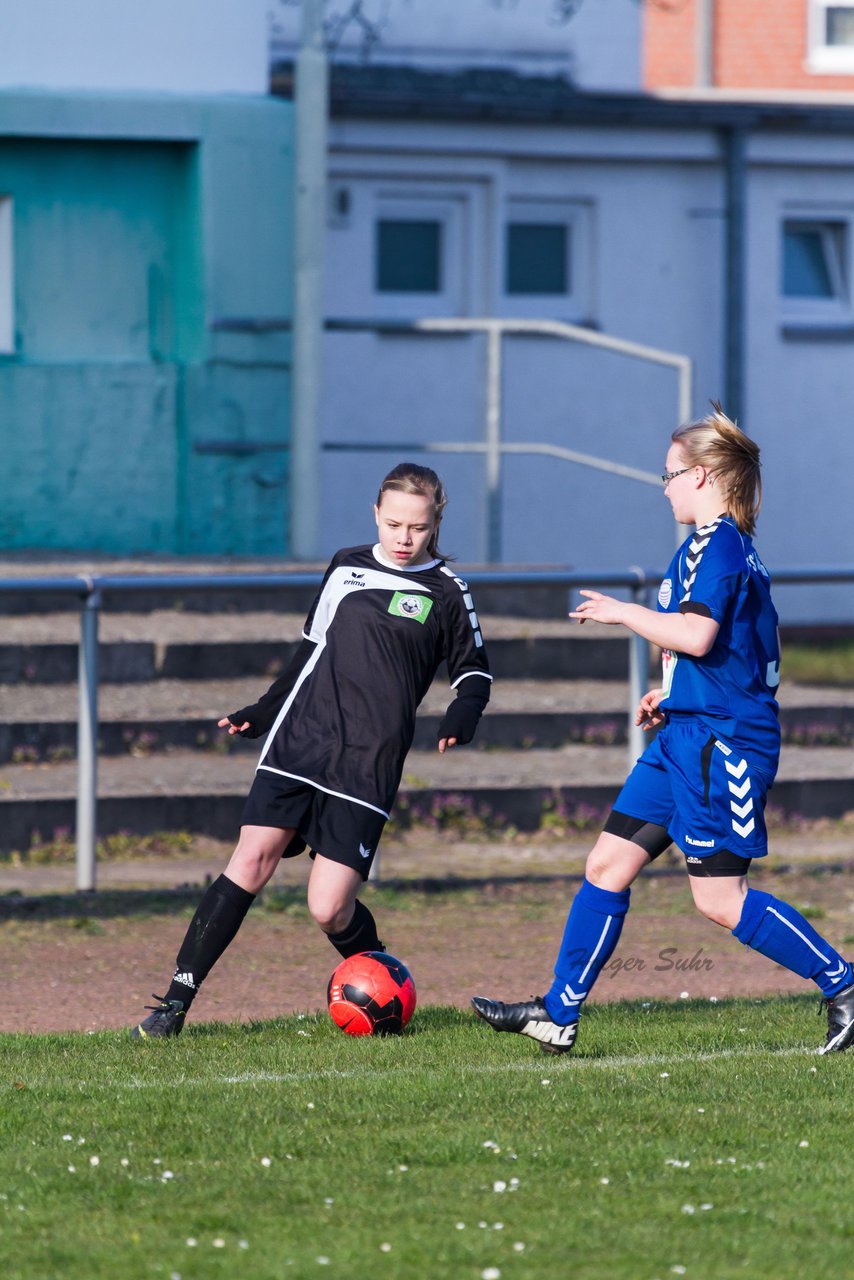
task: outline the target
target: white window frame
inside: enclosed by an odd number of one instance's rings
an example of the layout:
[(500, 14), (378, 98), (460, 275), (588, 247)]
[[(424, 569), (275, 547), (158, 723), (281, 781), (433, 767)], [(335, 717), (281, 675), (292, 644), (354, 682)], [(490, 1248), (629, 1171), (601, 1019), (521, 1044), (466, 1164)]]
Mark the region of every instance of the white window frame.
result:
[(10, 196), (0, 194), (0, 354), (15, 354), (14, 275), (13, 232), (13, 202)]
[[(506, 199), (498, 265), (500, 276), (498, 288), (502, 314), (512, 318), (537, 318), (558, 319), (571, 322), (592, 323), (593, 209), (591, 201), (543, 197), (527, 197), (511, 195)], [(507, 292), (505, 273), (506, 233), (510, 223), (527, 223), (535, 224), (559, 224), (566, 227), (568, 248), (567, 259), (569, 283), (566, 292), (525, 294)]]
[[(426, 316), (460, 316), (468, 314), (470, 289), (467, 247), (469, 236), (470, 217), (468, 193), (452, 187), (403, 185), (378, 183), (374, 194), (371, 229), (372, 258), (370, 264), (371, 288), (375, 312), (388, 319), (408, 319)], [(436, 221), (441, 226), (439, 276), (439, 290), (430, 293), (381, 291), (376, 286), (376, 228), (381, 220)]]
[[(777, 279), (784, 326), (807, 330), (849, 329), (854, 323), (854, 207), (813, 206), (802, 204), (792, 204), (784, 207), (780, 214), (778, 239), (779, 255)], [(814, 297), (788, 296), (783, 293), (783, 248), (786, 224), (795, 223), (819, 230), (830, 224), (844, 224), (845, 238), (841, 261), (835, 261), (829, 253), (826, 259), (834, 292), (832, 297)]]
[(807, 71), (818, 74), (854, 75), (854, 46), (835, 46), (826, 44), (826, 17), (828, 8), (854, 8), (854, 0), (809, 0), (807, 12), (807, 46), (808, 50), (807, 63)]

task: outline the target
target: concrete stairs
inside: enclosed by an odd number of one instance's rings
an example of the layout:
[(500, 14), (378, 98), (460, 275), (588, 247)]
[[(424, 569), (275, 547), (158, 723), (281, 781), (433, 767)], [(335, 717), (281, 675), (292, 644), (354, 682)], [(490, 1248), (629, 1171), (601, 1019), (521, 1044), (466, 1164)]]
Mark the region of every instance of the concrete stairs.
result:
[[(220, 716), (255, 699), (287, 661), (300, 636), (303, 612), (194, 612), (154, 607), (150, 612), (103, 614), (100, 628), (99, 833), (187, 830), (228, 839), (235, 835), (260, 744), (226, 737), (215, 725)], [(574, 822), (605, 814), (627, 771), (628, 646), (613, 628), (578, 627), (561, 618), (536, 618), (481, 615), (496, 679), (493, 699), (474, 745), (439, 756), (435, 749), (437, 724), (450, 695), (441, 677), (425, 699), (394, 817), (403, 826), (415, 819), (535, 830), (543, 820)], [(20, 849), (73, 828), (76, 787), (77, 642), (80, 617), (72, 612), (6, 615), (0, 624), (0, 850)], [(805, 687), (782, 685), (781, 715), (787, 747), (770, 804), (789, 814), (836, 817), (854, 808), (854, 690)]]

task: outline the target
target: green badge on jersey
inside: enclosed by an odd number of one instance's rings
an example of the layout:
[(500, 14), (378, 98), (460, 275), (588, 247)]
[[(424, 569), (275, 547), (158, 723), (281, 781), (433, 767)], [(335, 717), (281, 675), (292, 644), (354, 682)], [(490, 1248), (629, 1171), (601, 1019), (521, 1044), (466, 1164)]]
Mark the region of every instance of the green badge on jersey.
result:
[(400, 592), (395, 592), (387, 610), (391, 615), (412, 619), (421, 623), (425, 622), (433, 605), (432, 599), (419, 595)]

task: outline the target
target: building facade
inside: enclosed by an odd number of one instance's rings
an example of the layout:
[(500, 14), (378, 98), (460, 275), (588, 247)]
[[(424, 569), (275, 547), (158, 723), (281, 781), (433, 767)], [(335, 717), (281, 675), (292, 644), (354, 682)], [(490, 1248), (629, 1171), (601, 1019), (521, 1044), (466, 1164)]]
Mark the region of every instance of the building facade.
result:
[[(133, 14), (101, 0), (73, 7), (42, 0), (24, 6), (2, 0), (0, 55), (0, 417), (7, 496), (0, 514), (1, 549), (81, 549), (113, 553), (283, 553), (288, 546), (287, 455), (290, 383), (288, 336), (264, 329), (263, 319), (288, 315), (291, 285), (292, 106), (267, 94), (267, 32), (265, 8), (251, 0), (239, 8), (227, 0), (171, 6), (160, 0)], [(234, 314), (256, 318), (255, 327), (237, 332), (226, 323)]]
[(646, 1), (643, 10), (643, 84), (650, 91), (722, 90), (770, 94), (854, 94), (854, 2), (850, 0), (689, 0), (677, 5)]

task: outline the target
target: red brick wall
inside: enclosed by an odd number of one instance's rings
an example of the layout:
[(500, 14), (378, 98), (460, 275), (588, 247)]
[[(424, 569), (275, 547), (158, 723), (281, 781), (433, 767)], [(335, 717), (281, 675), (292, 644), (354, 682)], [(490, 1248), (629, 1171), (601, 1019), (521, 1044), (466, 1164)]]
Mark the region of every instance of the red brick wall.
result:
[[(815, 74), (806, 68), (808, 49), (807, 22), (809, 0), (714, 0), (714, 85), (719, 88), (740, 89), (854, 91), (854, 75)], [(647, 89), (676, 89), (698, 85), (697, 49), (697, 0), (643, 0), (644, 84)]]

